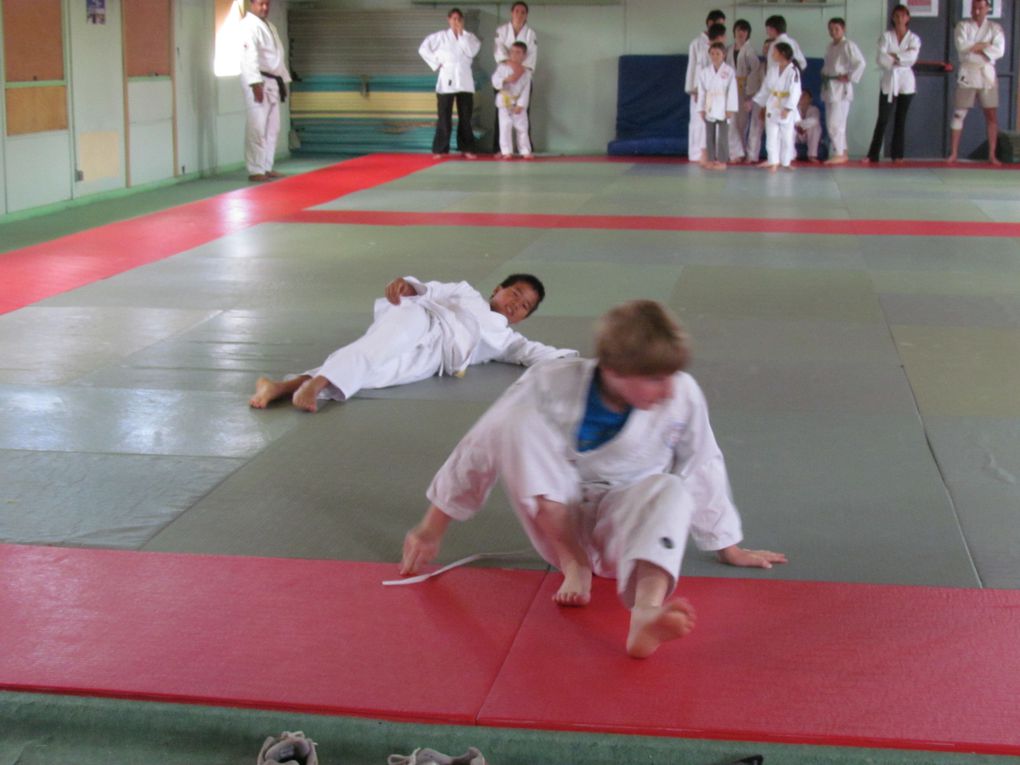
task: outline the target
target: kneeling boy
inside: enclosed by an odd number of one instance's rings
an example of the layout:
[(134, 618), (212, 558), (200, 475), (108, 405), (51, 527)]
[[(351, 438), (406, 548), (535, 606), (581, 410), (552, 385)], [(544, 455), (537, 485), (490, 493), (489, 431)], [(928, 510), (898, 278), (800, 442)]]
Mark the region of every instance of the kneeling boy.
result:
[(401, 572), (410, 575), (434, 558), (451, 519), (467, 520), (483, 506), (497, 478), (501, 478), (527, 535), (541, 555), (565, 575), (554, 600), (562, 606), (583, 606), (589, 602), (592, 573), (617, 579), (619, 596), (632, 614), (626, 648), (631, 657), (647, 658), (664, 642), (686, 635), (694, 627), (695, 611), (684, 599), (667, 600), (676, 587), (688, 532), (701, 549), (716, 551), (719, 560), (732, 565), (767, 568), (787, 560), (781, 553), (743, 549), (740, 518), (732, 502), (724, 460), (713, 436), (703, 395), (693, 378), (682, 371), (690, 358), (685, 334), (665, 308), (652, 301), (634, 301), (613, 309), (603, 318), (597, 336), (597, 360), (573, 359), (550, 361), (529, 370), (490, 408), (459, 443), (426, 492), (431, 504), (422, 521), (405, 537)]

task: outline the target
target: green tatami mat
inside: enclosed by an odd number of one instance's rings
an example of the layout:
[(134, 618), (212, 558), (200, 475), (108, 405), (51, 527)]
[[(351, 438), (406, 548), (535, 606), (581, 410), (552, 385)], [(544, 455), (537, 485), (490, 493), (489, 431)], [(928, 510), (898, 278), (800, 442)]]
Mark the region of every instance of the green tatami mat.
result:
[[(343, 404), (327, 403), (316, 415), (302, 413), (298, 426), (247, 463), (144, 547), (148, 550), (377, 561), (399, 561), (404, 534), (418, 521), (427, 507), (426, 490), (435, 472), (486, 405), (458, 401), (354, 400)], [(477, 520), (460, 524), (448, 533), (441, 560), (450, 561), (476, 552), (530, 550), (529, 543), (501, 492), (497, 491)], [(287, 403), (251, 414), (251, 418), (268, 424), (291, 419), (293, 409)], [(536, 553), (509, 565), (539, 565)]]
[(21, 693), (0, 693), (0, 714), (6, 723), (0, 742), (0, 762), (9, 765), (108, 765), (112, 763), (159, 763), (163, 765), (251, 765), (265, 739), (287, 730), (301, 730), (316, 743), (320, 765), (385, 765), (389, 754), (409, 755), (416, 748), (429, 747), (457, 757), (475, 745), (492, 765), (725, 765), (755, 753), (765, 756), (765, 765), (1018, 765), (1020, 758), (947, 753), (715, 741), (463, 726), (432, 726), (340, 717)]

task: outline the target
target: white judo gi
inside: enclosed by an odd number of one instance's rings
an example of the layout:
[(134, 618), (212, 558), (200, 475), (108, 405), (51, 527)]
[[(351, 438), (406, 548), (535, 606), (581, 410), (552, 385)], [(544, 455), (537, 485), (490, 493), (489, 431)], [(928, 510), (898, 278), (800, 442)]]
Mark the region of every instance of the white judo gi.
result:
[(818, 158), (819, 148), (822, 135), (821, 117), (819, 108), (813, 104), (809, 106), (801, 116), (798, 109), (798, 117), (795, 123), (795, 137), (796, 143), (804, 143), (807, 147), (807, 157), (813, 160)]
[(494, 58), (497, 65), (504, 63), (510, 59), (510, 50), (514, 42), (522, 42), (528, 47), (523, 64), (528, 69), (533, 72), (537, 63), (537, 35), (526, 22), (519, 33), (515, 33), (511, 22), (507, 22), (496, 29), (494, 44)]
[[(843, 155), (847, 153), (848, 145), (846, 131), (850, 108), (854, 94), (853, 85), (861, 80), (866, 68), (866, 61), (860, 49), (855, 43), (844, 37), (839, 43), (830, 43), (827, 49), (822, 71), (823, 81), (822, 99), (826, 106), (826, 120), (833, 155)], [(850, 81), (844, 82), (837, 78), (847, 76)]]
[(685, 77), (685, 92), (690, 95), (689, 104), (688, 154), (689, 161), (700, 161), (702, 153), (705, 149), (705, 125), (697, 110), (697, 76), (700, 69), (709, 64), (710, 59), (708, 55), (709, 41), (707, 33), (703, 32), (692, 41), (689, 47), (687, 67)]
[[(957, 112), (954, 116), (953, 129), (961, 129), (963, 120), (958, 110), (970, 108), (974, 101), (974, 94), (964, 95), (967, 90), (976, 91), (981, 99), (981, 106), (985, 108), (998, 107), (997, 77), (994, 63), (1005, 54), (1005, 37), (1002, 27), (994, 21), (986, 18), (980, 26), (972, 19), (965, 19), (958, 22), (954, 30), (954, 43), (960, 58), (960, 64), (957, 80), (958, 94), (955, 105)], [(976, 43), (984, 43), (989, 44), (982, 53), (971, 52)]]
[[(501, 153), (508, 156), (513, 154), (513, 133), (516, 133), (518, 149), (523, 157), (531, 156), (532, 150), (529, 135), (529, 119), (527, 110), (529, 105), (532, 79), (531, 70), (526, 68), (524, 74), (514, 82), (505, 83), (505, 80), (513, 75), (513, 68), (507, 64), (500, 64), (492, 76), (491, 81), (493, 86), (497, 91), (495, 102), (498, 111), (499, 143)], [(515, 113), (514, 107), (521, 107), (520, 113)]]
[[(801, 71), (806, 70), (807, 63), (806, 59), (796, 40), (785, 33), (778, 36), (771, 41), (771, 46), (783, 42), (787, 43), (793, 49), (793, 63), (796, 63)], [(770, 56), (771, 50), (766, 50), (767, 69), (770, 71), (778, 68), (778, 63)]]
[(729, 162), (729, 121), (728, 113), (736, 113), (738, 109), (737, 86), (736, 74), (733, 68), (724, 62), (717, 70), (711, 62), (700, 70), (696, 78), (698, 114), (704, 114), (706, 137), (706, 160), (711, 161)]
[(348, 399), (362, 389), (371, 389), (411, 383), (436, 375), (461, 375), (468, 366), (495, 361), (529, 366), (543, 360), (578, 355), (574, 350), (560, 349), (530, 340), (511, 329), (505, 316), (492, 310), (487, 299), (467, 283), (422, 282), (408, 275), (405, 279), (419, 293), (412, 297), (403, 297), (396, 307), (383, 297), (375, 302), (373, 323), (361, 338), (331, 354), (321, 366), (303, 373), (311, 377), (321, 376), (330, 381), (318, 397), (341, 401)]
[(890, 103), (899, 95), (913, 95), (916, 91), (916, 78), (912, 67), (917, 61), (921, 48), (921, 39), (914, 33), (908, 30), (902, 41), (898, 39), (895, 30), (887, 30), (879, 37), (878, 44), (877, 62), (882, 71), (880, 90)]
[[(284, 47), (278, 32), (273, 24), (250, 12), (243, 17), (240, 26), (242, 52), (240, 77), (244, 92), (246, 109), (245, 160), (249, 175), (263, 175), (273, 169), (276, 147), (280, 126), (281, 95), (278, 83), (274, 77), (280, 77), (285, 84), (291, 82), (291, 77), (287, 69)], [(251, 85), (263, 84), (263, 102), (256, 102)]]
[[(748, 156), (749, 140), (748, 131), (753, 109), (750, 101), (760, 86), (760, 74), (761, 62), (749, 41), (738, 52), (732, 44), (727, 51), (727, 63), (734, 68), (737, 80), (738, 109), (730, 133), (730, 159), (738, 159)], [(757, 146), (760, 151), (760, 126)]]
[[(755, 103), (765, 108), (766, 144), (769, 164), (789, 167), (796, 155), (795, 146), (795, 124), (799, 118), (798, 103), (801, 93), (800, 73), (797, 67), (792, 62), (782, 71), (778, 66), (768, 69), (763, 83), (754, 99)], [(789, 110), (787, 117), (783, 119), (782, 114), (783, 109)]]
[(700, 550), (721, 550), (742, 540), (741, 521), (732, 500), (724, 459), (711, 431), (705, 398), (692, 376), (677, 372), (673, 398), (648, 410), (633, 409), (620, 433), (593, 451), (577, 452), (577, 436), (597, 362), (586, 358), (547, 362), (528, 371), (488, 410), (461, 441), (435, 477), (426, 494), (432, 503), (454, 519), (467, 520), (481, 509), (497, 479), (501, 479), (521, 523), (537, 551), (552, 565), (559, 565), (555, 552), (534, 521), (539, 496), (568, 506), (577, 512), (579, 539), (597, 575), (617, 579), (618, 592), (628, 609), (634, 604), (633, 570), (637, 561), (648, 561), (668, 572), (675, 588), (689, 532)]

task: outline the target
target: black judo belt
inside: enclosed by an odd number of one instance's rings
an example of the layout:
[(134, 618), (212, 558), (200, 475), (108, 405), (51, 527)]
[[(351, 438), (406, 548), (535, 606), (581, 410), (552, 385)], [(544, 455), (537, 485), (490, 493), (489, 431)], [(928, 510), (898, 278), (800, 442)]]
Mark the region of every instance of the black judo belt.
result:
[(260, 73), (263, 77), (272, 79), (276, 81), (279, 87), (280, 97), (281, 102), (285, 102), (287, 97), (287, 90), (286, 85), (282, 77), (264, 71), (260, 71)]

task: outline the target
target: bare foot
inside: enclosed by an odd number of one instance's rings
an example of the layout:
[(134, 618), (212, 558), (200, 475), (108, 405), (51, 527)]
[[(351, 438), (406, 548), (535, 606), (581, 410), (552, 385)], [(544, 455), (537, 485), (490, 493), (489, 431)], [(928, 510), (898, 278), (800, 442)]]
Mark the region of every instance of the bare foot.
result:
[(318, 391), (314, 383), (314, 378), (306, 381), (293, 393), (292, 400), (293, 405), (297, 408), (313, 413), (317, 412), (317, 407)]
[(758, 169), (759, 168), (768, 168), (775, 167), (767, 160), (766, 160), (757, 164)]
[(681, 598), (668, 601), (661, 606), (637, 607), (632, 608), (630, 627), (626, 645), (627, 654), (635, 658), (646, 658), (656, 651), (662, 643), (683, 637), (690, 633), (695, 625), (695, 613), (693, 607), (687, 600)]
[(473, 160), (477, 158), (476, 154), (472, 152), (463, 152), (463, 157), (464, 159)]
[(826, 160), (825, 164), (830, 165), (836, 165), (847, 164), (849, 160), (846, 155), (837, 155)]
[(946, 161), (949, 164), (953, 164), (957, 162), (957, 155), (955, 154), (950, 154)]
[(769, 171), (769, 172), (774, 173), (778, 171), (779, 165), (773, 165), (775, 164), (771, 165), (766, 165), (766, 166)]
[(432, 159), (435, 160), (439, 160), (443, 159), (445, 155), (440, 153), (433, 153), (432, 155)]
[(990, 163), (995, 166), (1001, 166), (1002, 162), (996, 157), (991, 157), (989, 160)]
[(266, 376), (262, 376), (257, 379), (255, 394), (250, 398), (249, 403), (252, 408), (264, 409), (271, 402), (285, 394), (287, 385), (285, 383), (272, 380)]
[(591, 568), (575, 563), (563, 564), (562, 571), (565, 579), (553, 599), (559, 606), (578, 607), (587, 605), (590, 601), (592, 574)]

